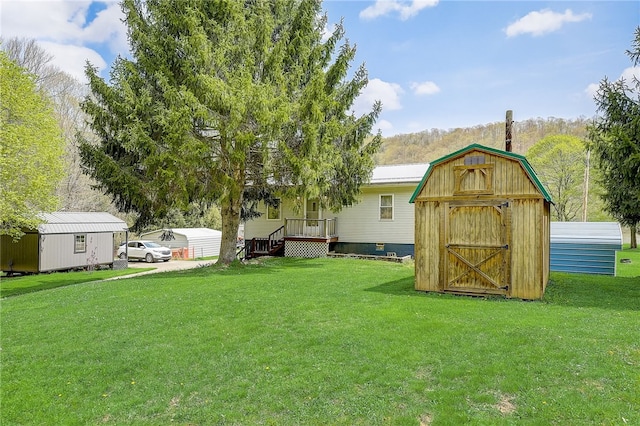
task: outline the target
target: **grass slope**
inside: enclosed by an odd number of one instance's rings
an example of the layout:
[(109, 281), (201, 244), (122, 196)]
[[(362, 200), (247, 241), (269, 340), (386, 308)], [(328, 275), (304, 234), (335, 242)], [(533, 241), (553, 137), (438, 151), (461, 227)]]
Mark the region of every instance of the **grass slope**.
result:
[(640, 424), (640, 279), (554, 274), (544, 301), (537, 302), (418, 293), (413, 290), (413, 267), (406, 265), (348, 259), (272, 259), (261, 264), (224, 269), (204, 268), (107, 282), (76, 285), (2, 300), (1, 424), (209, 425), (214, 424), (340, 425), (557, 424)]

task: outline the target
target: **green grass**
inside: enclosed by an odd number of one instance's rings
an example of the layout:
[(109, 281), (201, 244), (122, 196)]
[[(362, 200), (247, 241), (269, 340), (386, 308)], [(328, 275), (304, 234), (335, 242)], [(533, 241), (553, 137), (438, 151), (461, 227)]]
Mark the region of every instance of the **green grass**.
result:
[[(628, 244), (626, 244), (624, 249), (616, 253), (617, 270), (616, 271), (617, 276), (624, 277), (640, 277), (640, 249), (629, 249)], [(632, 263), (620, 263), (620, 259), (630, 259)]]
[(48, 273), (10, 277), (3, 276), (0, 280), (0, 296), (1, 298), (50, 289), (76, 284), (107, 279), (117, 277), (128, 275), (155, 269), (156, 268), (130, 268), (122, 270), (77, 271), (73, 272), (59, 272), (47, 274)]
[(553, 274), (544, 300), (538, 302), (419, 293), (413, 290), (413, 266), (351, 259), (278, 259), (247, 266), (235, 265), (226, 269), (211, 267), (66, 287), (2, 300), (1, 424), (31, 425), (261, 425), (451, 425), (464, 424), (487, 425), (601, 425), (640, 424), (640, 279)]

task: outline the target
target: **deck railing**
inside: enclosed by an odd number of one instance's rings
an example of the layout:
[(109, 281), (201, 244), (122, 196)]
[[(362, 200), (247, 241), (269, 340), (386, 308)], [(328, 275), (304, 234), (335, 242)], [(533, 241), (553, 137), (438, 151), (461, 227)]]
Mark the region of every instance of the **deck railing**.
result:
[(285, 237), (294, 237), (327, 238), (336, 237), (336, 219), (289, 219), (285, 218)]

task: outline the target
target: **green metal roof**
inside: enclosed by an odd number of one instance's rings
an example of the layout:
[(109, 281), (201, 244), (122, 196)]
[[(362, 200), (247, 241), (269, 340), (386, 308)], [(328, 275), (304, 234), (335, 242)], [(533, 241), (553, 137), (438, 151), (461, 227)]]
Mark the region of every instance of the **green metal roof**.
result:
[(543, 196), (546, 201), (552, 202), (552, 199), (547, 190), (537, 176), (531, 165), (525, 157), (516, 153), (503, 151), (495, 148), (488, 147), (478, 144), (473, 144), (436, 160), (431, 163), (424, 176), (414, 192), (409, 202), (414, 203), (415, 199), (419, 194), (430, 175), (434, 167), (449, 160), (474, 150), (478, 150), (497, 155), (513, 159), (519, 162), (525, 170), (531, 180)]

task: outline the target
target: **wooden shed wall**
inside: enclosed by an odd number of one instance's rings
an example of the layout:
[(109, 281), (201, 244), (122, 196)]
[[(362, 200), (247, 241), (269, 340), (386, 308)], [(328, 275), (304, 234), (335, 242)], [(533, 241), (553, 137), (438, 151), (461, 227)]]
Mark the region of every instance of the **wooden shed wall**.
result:
[(537, 299), (543, 296), (549, 274), (549, 229), (550, 225), (549, 208), (545, 208), (546, 202), (542, 199), (516, 199), (512, 201), (511, 216), (512, 237), (511, 242), (511, 277), (510, 296), (525, 299)]
[(416, 218), (415, 225), (415, 286), (416, 290), (429, 291), (441, 291), (442, 289), (439, 284), (440, 274), (440, 233), (441, 215), (440, 203), (435, 201), (429, 202), (419, 202), (415, 203), (415, 214)]
[[(509, 260), (509, 289), (506, 296), (527, 299), (537, 299), (543, 296), (549, 274), (550, 206), (519, 161), (482, 151), (471, 150), (463, 155), (436, 165), (430, 172), (427, 181), (415, 198), (415, 256), (416, 290), (429, 291), (443, 291), (445, 243), (443, 213), (444, 203), (451, 201), (471, 201), (501, 199), (509, 201), (508, 231), (510, 235)], [(463, 158), (475, 155), (484, 155), (484, 163), (493, 164), (489, 169), (493, 175), (490, 180), (492, 187), (483, 193), (471, 194), (456, 193), (456, 172), (465, 167)]]

